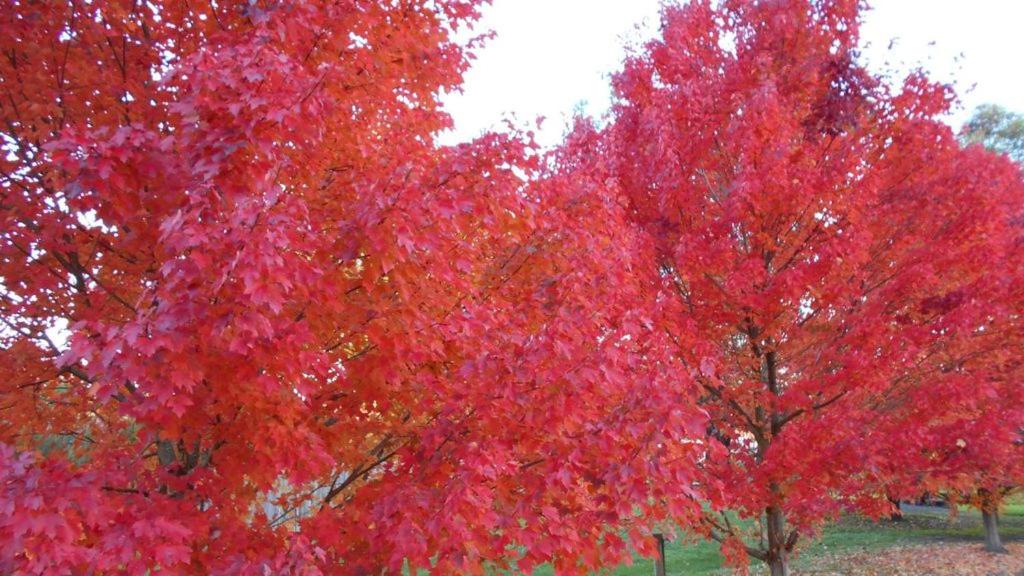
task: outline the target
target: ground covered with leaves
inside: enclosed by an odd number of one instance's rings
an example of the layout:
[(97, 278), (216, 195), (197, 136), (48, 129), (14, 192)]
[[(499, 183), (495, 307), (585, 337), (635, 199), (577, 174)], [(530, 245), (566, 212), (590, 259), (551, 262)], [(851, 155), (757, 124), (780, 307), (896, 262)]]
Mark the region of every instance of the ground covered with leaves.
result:
[(894, 576), (1024, 576), (1024, 544), (1016, 543), (1007, 545), (1009, 554), (990, 554), (977, 543), (942, 543), (901, 545), (882, 549), (866, 550), (854, 553), (838, 553), (814, 558), (802, 569), (795, 571), (795, 575)]
[(976, 511), (964, 511), (953, 516), (944, 508), (909, 507), (903, 522), (877, 522), (855, 517), (845, 518), (830, 529), (821, 541), (807, 548), (796, 564), (796, 574), (868, 576), (1019, 576), (1024, 575), (1024, 516), (1018, 503), (1004, 511), (1001, 531), (1007, 543), (1008, 554), (990, 554), (983, 549), (980, 519)]

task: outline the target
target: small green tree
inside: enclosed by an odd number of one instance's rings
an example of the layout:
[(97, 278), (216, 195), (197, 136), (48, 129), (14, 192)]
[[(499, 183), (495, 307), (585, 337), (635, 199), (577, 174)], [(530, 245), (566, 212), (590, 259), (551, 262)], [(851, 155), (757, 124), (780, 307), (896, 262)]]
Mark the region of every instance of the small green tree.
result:
[(1000, 106), (993, 104), (983, 104), (977, 108), (962, 128), (960, 136), (964, 144), (979, 143), (990, 149), (1007, 155), (1019, 163), (1024, 163), (1024, 115), (1010, 111)]

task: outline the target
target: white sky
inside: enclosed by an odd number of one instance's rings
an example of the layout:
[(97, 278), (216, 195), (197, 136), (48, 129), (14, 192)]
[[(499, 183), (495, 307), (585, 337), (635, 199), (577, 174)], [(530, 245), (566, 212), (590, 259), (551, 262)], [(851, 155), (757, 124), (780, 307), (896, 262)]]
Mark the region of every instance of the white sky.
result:
[[(465, 78), (464, 93), (447, 96), (447, 105), (457, 129), (441, 138), (446, 142), (467, 140), (488, 129), (500, 129), (504, 118), (515, 118), (519, 124), (532, 124), (537, 115), (547, 117), (537, 140), (546, 145), (557, 144), (574, 109), (582, 104), (589, 114), (599, 115), (607, 109), (610, 96), (608, 74), (620, 68), (627, 43), (651, 37), (657, 30), (660, 0), (495, 0), (486, 8), (479, 29), (496, 31), (497, 36), (483, 48)], [(902, 72), (920, 64), (937, 80), (956, 83), (964, 108), (949, 119), (957, 127), (977, 104), (992, 102), (1024, 113), (1024, 0), (872, 0), (862, 33), (867, 60), (874, 70), (891, 68)], [(892, 51), (886, 50), (894, 38)]]

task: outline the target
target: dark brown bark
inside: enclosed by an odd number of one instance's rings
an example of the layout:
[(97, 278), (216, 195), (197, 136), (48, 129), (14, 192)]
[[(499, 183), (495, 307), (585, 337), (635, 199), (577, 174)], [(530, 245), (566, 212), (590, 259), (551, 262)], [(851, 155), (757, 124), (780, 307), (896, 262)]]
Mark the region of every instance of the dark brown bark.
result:
[(654, 570), (655, 576), (666, 576), (665, 538), (663, 534), (655, 532), (654, 537), (656, 539), (657, 551), (654, 563)]
[(785, 561), (779, 560), (773, 560), (769, 562), (769, 567), (771, 576), (789, 576), (788, 566)]
[(1001, 541), (998, 526), (998, 511), (990, 509), (982, 509), (982, 514), (985, 531), (985, 547), (987, 551), (995, 553), (1006, 553), (1007, 551)]
[(772, 576), (788, 576), (789, 543), (786, 536), (785, 516), (782, 510), (776, 506), (769, 506), (766, 510), (766, 517), (768, 544), (767, 562)]
[(903, 521), (903, 513), (901, 507), (901, 502), (898, 498), (887, 498), (893, 506), (893, 510), (890, 515), (890, 520), (894, 522)]
[[(787, 537), (785, 515), (781, 503), (783, 499), (782, 492), (779, 485), (773, 482), (770, 486), (773, 503), (766, 508), (765, 513), (767, 540), (767, 549), (765, 557), (771, 576), (789, 576), (789, 553), (796, 542), (798, 533), (794, 532)], [(769, 392), (777, 398), (782, 392), (779, 384), (777, 360), (774, 350), (763, 351), (760, 346), (754, 344), (754, 353), (762, 358), (762, 379), (767, 386)], [(784, 415), (774, 410), (768, 415), (769, 430), (765, 441), (759, 440), (758, 461), (766, 454), (771, 442), (781, 434), (783, 428), (788, 422)], [(752, 328), (750, 335), (754, 343), (760, 331)]]

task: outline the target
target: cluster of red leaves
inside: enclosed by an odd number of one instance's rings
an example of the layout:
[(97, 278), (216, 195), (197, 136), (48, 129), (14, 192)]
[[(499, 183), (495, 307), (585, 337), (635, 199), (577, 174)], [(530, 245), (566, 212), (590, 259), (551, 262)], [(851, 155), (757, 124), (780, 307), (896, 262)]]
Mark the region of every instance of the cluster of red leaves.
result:
[[(70, 566), (87, 566), (100, 571), (143, 573), (155, 564), (172, 571), (189, 560), (193, 532), (189, 525), (196, 513), (185, 510), (182, 516), (171, 518), (158, 506), (132, 499), (122, 499), (110, 504), (111, 495), (100, 489), (104, 481), (124, 481), (126, 474), (114, 464), (95, 470), (73, 470), (67, 463), (51, 459), (38, 460), (30, 453), (15, 453), (13, 449), (5, 445), (0, 447), (0, 503), (0, 535), (4, 544), (0, 554), (0, 567), (6, 573), (48, 574), (65, 572)], [(146, 550), (148, 557), (139, 555), (138, 550)]]

